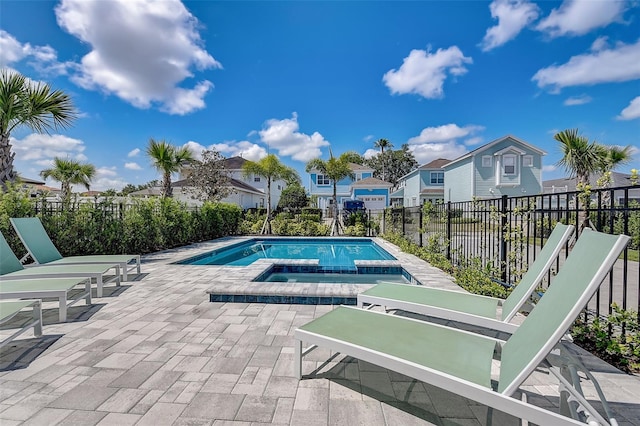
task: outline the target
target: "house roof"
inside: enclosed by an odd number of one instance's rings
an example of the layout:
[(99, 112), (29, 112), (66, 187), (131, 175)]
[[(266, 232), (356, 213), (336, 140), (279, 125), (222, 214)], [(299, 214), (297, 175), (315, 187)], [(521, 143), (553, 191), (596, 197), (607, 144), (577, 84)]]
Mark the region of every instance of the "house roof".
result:
[(258, 194), (264, 195), (263, 191), (252, 186), (242, 181), (232, 178), (231, 177), (229, 182), (230, 186), (248, 192), (252, 192)]
[[(263, 191), (252, 186), (242, 181), (230, 177), (228, 186), (237, 189), (241, 191), (254, 193), (260, 195), (264, 195)], [(136, 191), (131, 193), (131, 195), (161, 195), (161, 189), (159, 186)], [(171, 183), (172, 188), (180, 188), (189, 187), (187, 178), (181, 180), (175, 181)]]
[(369, 171), (373, 170), (372, 168), (354, 163), (349, 163), (350, 168), (354, 171)]
[(443, 195), (444, 193), (444, 188), (425, 188), (420, 191), (421, 194), (430, 195)]
[(43, 185), (46, 183), (43, 181), (41, 181), (33, 179), (28, 178), (18, 175), (18, 177), (22, 183), (36, 185)]
[(224, 165), (226, 169), (231, 170), (241, 170), (243, 166), (248, 160), (243, 158), (239, 156), (233, 156), (235, 157), (231, 157), (224, 160)]
[(444, 166), (442, 167), (446, 167), (463, 160), (474, 156), (479, 153), (488, 149), (495, 145), (500, 143), (507, 139), (510, 139), (517, 143), (522, 145), (533, 151), (537, 152), (541, 155), (546, 155), (546, 152), (516, 137), (512, 135), (507, 135), (500, 138), (496, 139), (461, 156), (453, 160)]
[[(558, 179), (547, 180), (542, 183), (543, 188), (549, 188), (554, 187), (561, 188), (566, 186), (568, 191), (576, 191), (576, 178), (563, 177)], [(630, 175), (617, 172), (612, 172), (612, 181), (611, 187), (619, 187), (631, 185)], [(590, 178), (590, 183), (595, 189), (599, 175), (592, 175)]]
[(439, 158), (421, 166), (418, 168), (419, 170), (436, 169), (442, 168), (442, 167), (451, 162), (451, 160), (447, 159)]
[(55, 192), (61, 192), (61, 189), (44, 185), (34, 185), (34, 189), (42, 191)]
[(362, 179), (355, 182), (351, 184), (352, 187), (371, 186), (376, 186), (380, 187), (380, 186), (389, 188), (394, 185), (390, 183), (377, 178), (369, 177), (368, 178)]

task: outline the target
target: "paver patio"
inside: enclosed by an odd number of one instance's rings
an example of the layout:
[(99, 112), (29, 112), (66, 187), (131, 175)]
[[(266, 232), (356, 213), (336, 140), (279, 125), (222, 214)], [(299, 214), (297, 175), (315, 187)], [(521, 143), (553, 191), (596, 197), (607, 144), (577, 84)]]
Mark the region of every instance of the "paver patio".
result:
[[(295, 328), (330, 310), (333, 306), (209, 302), (208, 289), (256, 286), (247, 281), (256, 275), (255, 268), (174, 265), (170, 263), (226, 243), (218, 241), (157, 253), (143, 257), (143, 276), (118, 288), (105, 286), (105, 297), (94, 300), (94, 305), (71, 307), (67, 323), (57, 323), (57, 311), (45, 303), (44, 337), (34, 340), (29, 333), (2, 350), (0, 362), (0, 425), (56, 425), (247, 425), (270, 424), (293, 425), (484, 425), (487, 408), (407, 377), (376, 366), (319, 349), (306, 356), (302, 371), (309, 376), (299, 382), (294, 376), (293, 335)], [(584, 355), (585, 361), (599, 379), (621, 425), (640, 425), (640, 378), (622, 373), (591, 355)], [(414, 276), (427, 285), (454, 288), (453, 282), (443, 273), (412, 256), (401, 253), (386, 242), (381, 242)], [(551, 407), (558, 403), (557, 385), (541, 369), (528, 379), (523, 389), (535, 404)], [(517, 424), (516, 420), (496, 413), (493, 424)], [(335, 290), (354, 295), (358, 286), (337, 284)], [(324, 286), (307, 286), (303, 292), (327, 292)], [(584, 388), (588, 398), (592, 400), (593, 388)]]

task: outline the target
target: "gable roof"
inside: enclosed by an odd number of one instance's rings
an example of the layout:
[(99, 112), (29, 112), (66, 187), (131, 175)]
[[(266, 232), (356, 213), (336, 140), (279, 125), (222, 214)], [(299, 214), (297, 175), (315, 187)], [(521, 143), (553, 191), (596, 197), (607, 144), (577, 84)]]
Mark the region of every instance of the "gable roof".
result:
[(349, 163), (350, 168), (354, 171), (370, 171), (374, 170), (372, 168), (361, 165), (354, 163)]
[(45, 183), (46, 182), (34, 179), (24, 177), (20, 175), (18, 175), (18, 179), (23, 183), (25, 184), (40, 185), (44, 185)]
[(355, 182), (351, 184), (352, 187), (371, 186), (387, 187), (388, 188), (392, 186), (394, 186), (390, 183), (377, 178), (371, 177), (367, 177), (369, 178), (362, 179)]
[[(563, 177), (556, 179), (546, 180), (542, 182), (543, 188), (549, 188), (553, 187), (562, 188), (566, 186), (568, 192), (575, 191), (576, 189), (576, 178)], [(617, 172), (612, 172), (611, 177), (612, 179), (611, 188), (628, 186), (631, 185), (631, 175)], [(597, 188), (597, 181), (599, 176), (595, 174), (590, 176), (589, 181), (593, 188)]]
[(224, 165), (226, 169), (231, 170), (241, 170), (243, 166), (248, 160), (245, 159), (239, 156), (233, 156), (235, 157), (231, 157), (224, 160)]
[(481, 152), (486, 150), (506, 140), (506, 139), (510, 139), (515, 142), (541, 155), (545, 155), (548, 154), (544, 151), (512, 135), (507, 135), (500, 138), (496, 139), (461, 156), (453, 160), (449, 163), (444, 166), (445, 168), (453, 164), (463, 160), (474, 156)]
[(440, 158), (439, 158), (421, 166), (417, 169), (421, 170), (432, 169), (437, 169), (441, 168), (447, 164), (448, 164), (452, 161), (451, 160)]

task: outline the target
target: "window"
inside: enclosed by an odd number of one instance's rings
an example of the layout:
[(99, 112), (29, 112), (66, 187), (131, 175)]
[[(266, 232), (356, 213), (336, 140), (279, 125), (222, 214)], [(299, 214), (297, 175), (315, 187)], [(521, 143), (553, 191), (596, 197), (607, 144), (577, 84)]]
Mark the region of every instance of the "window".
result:
[(355, 180), (357, 181), (362, 180), (362, 175), (361, 173), (357, 173), (355, 176), (356, 178)]
[(532, 167), (533, 165), (533, 156), (531, 155), (524, 155), (522, 158), (522, 163), (523, 167)]
[(504, 175), (515, 175), (516, 173), (516, 156), (514, 155), (504, 155), (503, 158), (503, 171)]
[(437, 184), (444, 184), (444, 172), (430, 172), (430, 183), (434, 185)]
[(482, 156), (482, 167), (492, 167), (492, 156), (488, 155), (484, 155), (486, 156)]
[(277, 189), (280, 190), (281, 190), (281, 185), (277, 185)]
[(255, 178), (254, 176), (254, 182), (260, 182), (261, 180), (261, 178), (256, 176)]
[(317, 185), (329, 185), (330, 183), (330, 179), (325, 175), (318, 174), (317, 177)]

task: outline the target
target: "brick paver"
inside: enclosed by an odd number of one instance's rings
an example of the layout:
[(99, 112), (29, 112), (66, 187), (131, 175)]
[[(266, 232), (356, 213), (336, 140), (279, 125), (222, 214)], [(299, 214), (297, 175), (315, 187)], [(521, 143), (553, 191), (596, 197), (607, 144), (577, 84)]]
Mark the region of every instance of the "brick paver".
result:
[[(295, 328), (330, 310), (332, 306), (229, 303), (209, 303), (207, 291), (225, 288), (252, 292), (263, 291), (250, 280), (269, 265), (265, 260), (243, 268), (174, 265), (170, 263), (229, 243), (228, 239), (143, 256), (143, 275), (119, 288), (105, 286), (105, 298), (95, 298), (92, 306), (75, 306), (69, 310), (69, 322), (58, 323), (55, 305), (45, 304), (44, 337), (35, 339), (26, 334), (0, 353), (0, 424), (121, 425), (249, 425), (269, 424), (292, 425), (422, 425), (441, 424), (484, 425), (487, 408), (386, 369), (319, 349), (304, 357), (303, 372), (312, 375), (299, 382), (293, 375), (293, 332)], [(598, 359), (587, 357), (617, 414), (620, 425), (640, 425), (640, 378), (621, 373)], [(386, 242), (381, 242), (415, 278), (432, 287), (458, 289), (448, 276), (415, 257), (403, 254)], [(522, 387), (538, 405), (554, 406), (559, 391), (544, 372), (536, 372)], [(353, 295), (365, 287), (346, 284), (304, 286), (296, 291)], [(494, 424), (517, 424), (516, 420), (498, 413), (494, 415)], [(277, 291), (277, 286), (269, 282), (269, 291)], [(7, 326), (0, 333), (8, 333)]]

